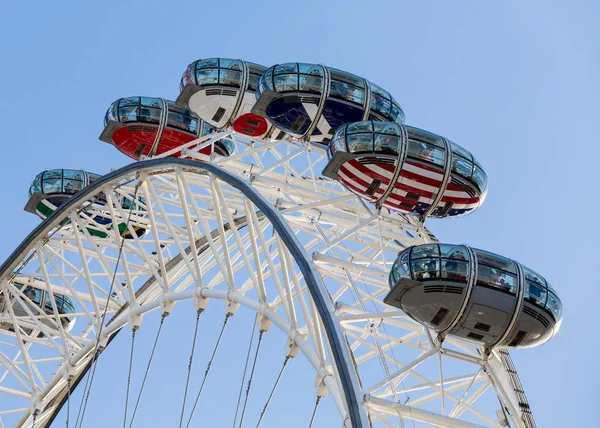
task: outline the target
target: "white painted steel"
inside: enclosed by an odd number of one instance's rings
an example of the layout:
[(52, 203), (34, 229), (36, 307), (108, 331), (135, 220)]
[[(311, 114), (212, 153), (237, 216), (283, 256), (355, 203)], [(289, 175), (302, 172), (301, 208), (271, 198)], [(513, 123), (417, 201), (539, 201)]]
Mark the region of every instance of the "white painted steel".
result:
[[(137, 190), (146, 200), (148, 235), (124, 241), (113, 297), (108, 294), (121, 240), (113, 228), (106, 239), (90, 236), (78, 211), (85, 204), (82, 199), (50, 217), (32, 233), (0, 269), (2, 291), (22, 298), (11, 284), (13, 270), (24, 276), (41, 277), (54, 289), (73, 298), (77, 307), (75, 329), (64, 330), (54, 315), (33, 312), (24, 320), (9, 311), (0, 315), (0, 320), (21, 326), (14, 332), (0, 331), (0, 395), (0, 419), (21, 413), (20, 426), (31, 426), (33, 412), (39, 411), (36, 427), (49, 423), (65, 391), (66, 378), (81, 376), (92, 357), (101, 313), (106, 309), (108, 315), (99, 340), (104, 347), (114, 334), (139, 314), (172, 309), (173, 301), (214, 299), (245, 307), (267, 318), (298, 346), (328, 390), (344, 421), (347, 415), (348, 401), (328, 341), (333, 332), (324, 327), (302, 274), (283, 238), (272, 230), (272, 224), (250, 199), (212, 173), (201, 173), (185, 166), (156, 166), (109, 177), (96, 188), (130, 194)], [(188, 143), (182, 155), (220, 167), (247, 185), (272, 206), (314, 261), (308, 263), (322, 279), (323, 292), (337, 312), (332, 318), (347, 341), (348, 356), (343, 357), (344, 369), (361, 382), (351, 386), (355, 397), (371, 396), (362, 406), (375, 426), (397, 426), (407, 419), (437, 426), (497, 426), (496, 405), (489, 406), (488, 395), (508, 409), (512, 426), (524, 426), (506, 370), (496, 353), (486, 356), (476, 344), (448, 336), (440, 346), (426, 329), (401, 312), (382, 303), (388, 289), (387, 276), (397, 252), (410, 245), (426, 243), (435, 238), (415, 218), (372, 208), (334, 181), (319, 175), (327, 161), (324, 149), (307, 143), (250, 141), (225, 131)], [(201, 155), (198, 150), (226, 136), (235, 140), (238, 154), (229, 158)], [(122, 222), (129, 214), (116, 204), (104, 214)], [(57, 327), (52, 334), (41, 320)], [(51, 357), (38, 358), (41, 349)], [(42, 337), (32, 331), (46, 331)]]

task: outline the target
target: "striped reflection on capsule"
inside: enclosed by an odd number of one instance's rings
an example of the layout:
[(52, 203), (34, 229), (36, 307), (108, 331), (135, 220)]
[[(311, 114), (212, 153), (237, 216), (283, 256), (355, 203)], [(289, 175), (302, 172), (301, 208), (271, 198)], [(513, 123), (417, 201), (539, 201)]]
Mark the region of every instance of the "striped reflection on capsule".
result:
[(391, 210), (418, 215), (424, 218), (429, 216), (439, 218), (458, 216), (471, 213), (483, 203), (487, 190), (487, 177), (482, 167), (472, 154), (454, 143), (438, 135), (417, 128), (390, 122), (362, 121), (345, 125), (338, 129), (329, 144), (329, 162), (322, 175), (339, 180), (346, 188), (368, 201)]
[(510, 347), (532, 347), (544, 343), (558, 332), (562, 318), (562, 304), (556, 292), (542, 276), (517, 262), (495, 254), (461, 245), (437, 244), (426, 244), (411, 247), (401, 252), (394, 263), (389, 276), (390, 291), (383, 301), (388, 304), (399, 308), (418, 322), (439, 333), (443, 337), (450, 335), (482, 343), (489, 348), (497, 346)]

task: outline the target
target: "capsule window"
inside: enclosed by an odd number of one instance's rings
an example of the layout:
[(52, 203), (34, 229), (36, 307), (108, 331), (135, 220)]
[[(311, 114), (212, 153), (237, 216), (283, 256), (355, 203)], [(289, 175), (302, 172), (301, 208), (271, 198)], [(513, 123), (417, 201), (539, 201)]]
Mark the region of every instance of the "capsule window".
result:
[(356, 87), (347, 83), (334, 80), (331, 80), (330, 85), (330, 96), (336, 98), (346, 100), (360, 105), (364, 105), (364, 90)]
[(364, 88), (365, 84), (364, 83), (364, 79), (350, 73), (333, 68), (329, 68), (331, 77), (331, 79), (343, 82), (348, 83), (359, 88)]
[(297, 63), (289, 63), (285, 64), (281, 64), (276, 66), (275, 69), (275, 75), (293, 73), (297, 73)]
[(464, 246), (460, 245), (440, 244), (439, 246), (441, 254), (441, 257), (445, 258), (449, 258), (461, 260), (469, 260), (469, 256), (467, 250)]
[(119, 105), (120, 107), (133, 106), (137, 106), (139, 103), (139, 97), (128, 97), (126, 98), (122, 98), (120, 101)]
[(348, 149), (350, 153), (358, 153), (369, 152), (373, 151), (373, 134), (353, 134), (351, 135), (347, 135), (347, 139)]
[(63, 171), (59, 169), (60, 170), (49, 170), (45, 172), (44, 171), (43, 178), (44, 180), (49, 179), (58, 178), (62, 178), (62, 173)]
[(161, 109), (162, 107), (162, 102), (160, 98), (148, 97), (141, 97), (141, 105), (147, 107), (151, 107)]
[(196, 79), (197, 85), (201, 86), (206, 85), (213, 85), (218, 83), (219, 76), (219, 72), (216, 68), (214, 69), (201, 69), (196, 71)]
[(487, 177), (484, 171), (479, 166), (475, 165), (474, 167), (472, 179), (479, 188), (481, 192), (485, 192), (485, 191), (487, 187)]
[(410, 268), (408, 263), (401, 263), (397, 260), (392, 266), (391, 275), (390, 289), (402, 278), (407, 279), (411, 279)]
[(44, 174), (42, 173), (36, 176), (29, 190), (29, 197), (30, 197), (34, 194), (40, 193), (42, 192), (41, 183), (41, 176)]
[(526, 279), (526, 284), (524, 292), (524, 299), (536, 305), (543, 309), (546, 302), (547, 292), (545, 288), (539, 284)]
[[(52, 305), (51, 296), (49, 293), (45, 293), (45, 307), (46, 311), (52, 313), (53, 309)], [(62, 311), (62, 307), (64, 300), (61, 296), (57, 295), (54, 295), (54, 296), (56, 307), (59, 313), (63, 312)]]
[(390, 113), (390, 118), (393, 122), (401, 124), (404, 123), (405, 117), (405, 116), (402, 110), (399, 105), (393, 102), (392, 105)]
[(424, 245), (413, 247), (411, 257), (413, 259), (425, 258), (434, 257), (439, 257), (439, 252), (437, 244), (428, 244)]
[(350, 123), (347, 127), (347, 134), (350, 134), (364, 132), (372, 132), (373, 130), (373, 122), (369, 121), (360, 121), (362, 122), (358, 122)]
[(412, 140), (409, 140), (408, 149), (408, 156), (432, 163), (440, 166), (444, 166), (444, 159), (445, 155), (444, 151), (438, 148), (431, 144), (426, 143)]
[(472, 157), (472, 155), (467, 151), (458, 145), (451, 141), (449, 141), (453, 154), (455, 154), (464, 158), (467, 160), (471, 161)]
[(41, 294), (42, 294), (41, 290), (31, 287), (27, 286), (23, 291), (23, 293), (26, 298), (39, 305), (41, 301)]
[(225, 151), (227, 156), (229, 156), (235, 153), (235, 144), (232, 140), (228, 139), (221, 139), (220, 141), (219, 139), (219, 144), (223, 147)]
[(83, 176), (83, 171), (77, 170), (63, 170), (63, 175), (62, 173), (63, 178), (68, 178), (70, 179), (82, 181), (84, 177)]
[(188, 84), (195, 84), (194, 80), (196, 63), (193, 63), (189, 65), (184, 73), (180, 82), (180, 91), (182, 91), (184, 87)]
[(549, 290), (555, 294), (555, 295), (557, 294), (556, 291), (549, 282), (546, 281), (546, 285), (548, 289)]
[(240, 87), (242, 79), (242, 71), (238, 70), (220, 69), (219, 72), (219, 83), (224, 85)]
[(396, 124), (388, 122), (383, 122), (373, 121), (372, 124), (373, 124), (374, 132), (379, 133), (396, 135), (400, 135), (399, 134), (398, 126)]
[(237, 70), (241, 70), (242, 66), (242, 65), (241, 61), (232, 59), (220, 58), (219, 61), (219, 67), (222, 68), (227, 68)]
[(63, 189), (64, 193), (73, 194), (74, 194), (80, 191), (83, 187), (83, 183), (82, 181), (72, 180), (65, 179), (64, 181), (63, 179)]
[(120, 107), (119, 110), (119, 121), (122, 122), (133, 122), (137, 121), (138, 113), (138, 108), (133, 106), (129, 106), (125, 107)]
[(399, 262), (400, 263), (406, 263), (410, 260), (409, 259), (410, 250), (404, 250), (404, 251), (400, 253), (397, 259)]
[(275, 83), (275, 88), (277, 92), (296, 91), (298, 88), (298, 76), (295, 74), (287, 74), (283, 75), (276, 75), (274, 79)]
[(459, 156), (456, 156), (453, 151), (452, 160), (452, 171), (470, 180), (472, 174), (473, 164), (469, 161)]
[(514, 262), (511, 260), (493, 253), (477, 249), (472, 250), (476, 253), (479, 264), (483, 264), (494, 268), (503, 270), (511, 273), (516, 274), (516, 268)]
[(546, 286), (546, 282), (543, 277), (525, 266), (522, 266), (524, 275), (525, 275), (526, 280), (537, 283), (538, 284), (545, 288)]
[(161, 110), (162, 109), (143, 107), (141, 107), (139, 121), (144, 122), (156, 124), (160, 123), (161, 115), (162, 117)]
[(516, 294), (517, 282), (516, 275), (510, 273), (502, 270), (479, 263), (478, 265), (477, 284), (480, 285), (495, 288), (512, 294)]
[(45, 179), (43, 182), (43, 193), (48, 194), (57, 193), (61, 193), (62, 191), (62, 180), (60, 179)]
[(107, 113), (105, 121), (105, 125), (110, 121), (118, 121), (118, 112), (117, 114), (118, 103), (116, 102), (112, 103)]
[(62, 313), (67, 314), (73, 314), (75, 313), (75, 309), (73, 304), (71, 300), (67, 297), (63, 297)]
[(333, 140), (333, 144), (329, 144), (332, 149), (332, 154), (333, 154), (338, 151), (346, 151), (347, 149), (345, 143), (345, 138), (343, 135), (336, 138)]
[(376, 93), (371, 93), (371, 110), (372, 110), (388, 117), (391, 108), (391, 104), (390, 100), (384, 98), (380, 95)]
[(270, 68), (260, 77), (257, 92), (257, 97), (261, 97), (260, 96), (264, 91), (269, 90), (273, 91), (274, 89), (272, 85), (273, 85), (273, 68)]
[(218, 67), (218, 59), (216, 58), (209, 58), (207, 59), (203, 59), (196, 61), (195, 66), (196, 64), (196, 69), (198, 69), (210, 67)]
[(300, 75), (299, 78), (299, 90), (306, 92), (321, 93), (322, 79), (320, 76)]
[(386, 154), (397, 154), (400, 143), (400, 138), (396, 136), (391, 135), (379, 134), (375, 134), (374, 145), (374, 151), (379, 152)]
[(469, 267), (468, 262), (452, 259), (441, 259), (441, 278), (444, 279), (455, 282), (467, 283), (468, 268)]
[(439, 259), (428, 258), (424, 259), (412, 260), (411, 265), (415, 280), (432, 280), (438, 278), (439, 272), (440, 263)]
[(548, 298), (547, 300), (546, 307), (551, 313), (554, 317), (556, 321), (560, 320), (561, 319), (562, 309), (562, 305), (560, 301), (556, 295), (552, 292), (550, 291), (548, 294)]
[(169, 112), (167, 122), (168, 120), (168, 126), (173, 127), (184, 130), (188, 130), (187, 129), (186, 125), (184, 121), (184, 116), (175, 112)]

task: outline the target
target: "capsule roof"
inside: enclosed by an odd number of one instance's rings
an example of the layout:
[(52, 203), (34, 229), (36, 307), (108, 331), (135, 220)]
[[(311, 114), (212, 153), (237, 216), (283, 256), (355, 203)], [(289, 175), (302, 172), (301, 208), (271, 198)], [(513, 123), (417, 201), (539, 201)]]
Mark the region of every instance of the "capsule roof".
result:
[(180, 84), (180, 92), (187, 84), (192, 84), (200, 86), (227, 86), (239, 88), (242, 84), (244, 64), (248, 67), (248, 79), (247, 90), (254, 91), (257, 89), (259, 78), (265, 72), (266, 67), (261, 65), (237, 59), (221, 58), (209, 58), (207, 59), (200, 59), (191, 63), (187, 68), (182, 77)]
[(200, 118), (188, 109), (182, 107), (170, 101), (159, 98), (134, 96), (130, 97), (121, 98), (112, 103), (105, 115), (104, 124), (105, 128), (112, 121), (123, 123), (134, 123), (138, 122), (158, 125), (161, 121), (162, 113), (165, 108), (168, 108), (168, 112), (166, 124), (167, 127), (186, 132), (197, 136), (202, 127), (202, 122)]
[[(404, 123), (404, 113), (399, 103), (391, 96), (389, 92), (377, 85), (363, 78), (350, 73), (322, 65), (301, 63), (288, 63), (271, 66), (260, 79), (257, 92), (257, 99), (266, 90), (282, 93), (297, 92), (315, 94), (321, 94), (325, 93), (324, 80), (326, 72), (330, 78), (328, 91), (331, 98), (346, 101), (364, 107), (370, 105), (371, 112), (381, 116), (382, 120), (388, 120), (398, 123)], [(367, 98), (369, 91), (371, 95)]]
[(99, 175), (81, 170), (61, 169), (45, 170), (38, 174), (33, 181), (29, 189), (29, 195), (30, 199), (34, 194), (42, 194), (46, 195), (59, 194), (63, 194), (72, 195), (81, 190), (95, 180), (101, 176)]

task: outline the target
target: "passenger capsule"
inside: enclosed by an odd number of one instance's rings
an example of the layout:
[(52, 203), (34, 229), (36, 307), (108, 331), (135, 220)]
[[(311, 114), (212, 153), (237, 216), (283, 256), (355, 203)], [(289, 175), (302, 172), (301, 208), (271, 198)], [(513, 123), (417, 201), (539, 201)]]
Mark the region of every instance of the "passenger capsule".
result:
[(329, 161), (322, 174), (338, 180), (348, 189), (368, 201), (395, 211), (439, 218), (458, 216), (470, 213), (483, 204), (487, 191), (487, 177), (482, 167), (472, 154), (447, 139), (421, 129), (389, 122), (363, 121), (345, 125), (338, 129), (329, 144)]
[(400, 124), (404, 123), (404, 114), (399, 104), (387, 91), (365, 79), (343, 71), (321, 65), (298, 63), (278, 64), (268, 69), (260, 79), (258, 89), (256, 93), (257, 99), (253, 112), (266, 118), (281, 130), (300, 140), (307, 140), (318, 143), (328, 143), (337, 128), (345, 124), (369, 119), (381, 121), (390, 121)]
[[(10, 313), (9, 304), (16, 318), (20, 317), (24, 322), (33, 315), (37, 317), (41, 324), (53, 330), (57, 330), (55, 307), (62, 327), (67, 331), (71, 330), (75, 322), (74, 314), (75, 310), (72, 300), (67, 296), (55, 292), (49, 293), (45, 283), (41, 280), (22, 276), (18, 276), (11, 282), (18, 291), (13, 291), (7, 295), (4, 291), (0, 293), (0, 313), (5, 314), (4, 319), (10, 319), (6, 314)], [(0, 322), (0, 328), (14, 332), (14, 327), (11, 321)], [(28, 333), (30, 334), (32, 330), (38, 330), (41, 328), (32, 321)], [(46, 319), (40, 312), (47, 315), (52, 319)]]
[[(29, 200), (25, 207), (26, 211), (35, 214), (44, 219), (51, 215), (54, 211), (82, 189), (102, 176), (81, 170), (56, 169), (44, 171), (36, 176), (29, 189)], [(88, 209), (81, 212), (81, 220), (87, 224), (86, 230), (93, 236), (104, 238), (107, 237), (106, 228), (110, 228), (112, 223), (110, 212), (106, 207), (106, 198), (104, 194), (100, 194), (93, 200), (89, 201), (91, 205)], [(147, 213), (144, 198), (138, 196), (133, 204), (133, 195), (125, 196), (115, 192), (112, 197), (128, 215), (131, 210), (130, 223), (137, 236), (143, 236), (147, 229)], [(133, 238), (126, 223), (118, 223), (118, 228), (124, 238)], [(105, 215), (89, 214), (91, 210), (105, 212)], [(101, 225), (106, 229), (97, 227)]]
[(559, 329), (562, 318), (562, 304), (556, 292), (542, 276), (517, 262), (495, 254), (461, 245), (437, 244), (427, 244), (408, 248), (400, 253), (392, 268), (389, 277), (390, 292), (384, 299), (385, 303), (399, 308), (418, 322), (439, 333), (443, 337), (450, 335), (479, 342), (489, 348), (497, 346), (519, 348), (537, 346), (549, 340)]
[[(181, 107), (170, 101), (159, 98), (137, 97), (122, 98), (112, 103), (105, 116), (104, 123), (105, 127), (99, 139), (113, 145), (119, 150), (137, 161), (142, 155), (150, 157), (174, 150), (181, 146), (213, 131), (211, 127), (205, 126), (204, 122), (195, 114), (189, 110)], [(222, 156), (230, 156), (236, 150), (232, 141), (225, 139), (215, 142), (214, 147), (216, 153)], [(208, 155), (212, 152), (209, 146), (199, 152)], [(172, 156), (179, 156), (181, 152), (173, 152)]]
[[(189, 108), (205, 121), (218, 129), (232, 127), (235, 132), (255, 138), (263, 138), (272, 134), (273, 128), (266, 119), (251, 112), (256, 100), (256, 91), (259, 79), (266, 69), (264, 66), (237, 59), (220, 58), (199, 59), (189, 65), (181, 79), (180, 88), (181, 93), (176, 102), (181, 105)], [(281, 139), (286, 135), (282, 133), (276, 138)]]

